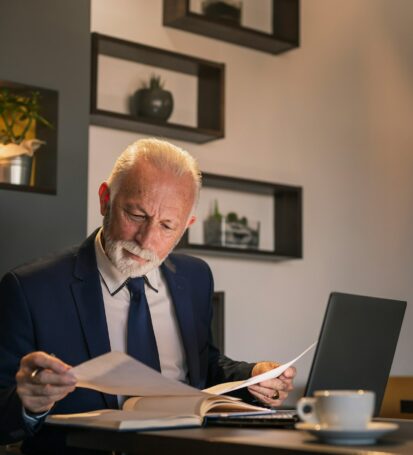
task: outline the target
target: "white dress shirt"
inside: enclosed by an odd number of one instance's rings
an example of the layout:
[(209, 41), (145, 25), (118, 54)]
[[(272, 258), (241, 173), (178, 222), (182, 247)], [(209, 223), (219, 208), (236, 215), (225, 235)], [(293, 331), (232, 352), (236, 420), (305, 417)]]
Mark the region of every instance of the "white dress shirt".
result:
[[(174, 307), (168, 288), (159, 268), (157, 268), (146, 274), (145, 285), (145, 292), (148, 303), (157, 344), (162, 375), (180, 381), (187, 381), (188, 372), (186, 359)], [(99, 271), (111, 350), (115, 351), (126, 352), (126, 343), (127, 323), (130, 300), (129, 290), (124, 285), (128, 277), (118, 271), (104, 252), (101, 241), (102, 228), (95, 237), (95, 249), (98, 269)]]

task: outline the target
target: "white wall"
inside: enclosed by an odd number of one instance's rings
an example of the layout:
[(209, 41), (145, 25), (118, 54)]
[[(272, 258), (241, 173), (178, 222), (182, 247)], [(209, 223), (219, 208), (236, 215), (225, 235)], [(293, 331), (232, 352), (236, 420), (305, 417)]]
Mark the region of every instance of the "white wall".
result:
[[(301, 0), (301, 48), (284, 54), (275, 56), (162, 26), (162, 0), (92, 0), (92, 30), (161, 48), (226, 63), (226, 138), (203, 145), (174, 141), (195, 155), (206, 172), (299, 185), (304, 187), (304, 259), (274, 263), (205, 257), (213, 270), (217, 289), (226, 291), (226, 345), (229, 356), (248, 360), (271, 359), (288, 360), (317, 338), (328, 295), (332, 290), (404, 299), (413, 302), (412, 262), (413, 258), (413, 193), (412, 189), (413, 171), (413, 2), (409, 0)], [(90, 132), (88, 230), (92, 231), (100, 222), (97, 200), (97, 186), (107, 175), (117, 155), (130, 143), (139, 137), (135, 134), (91, 126)], [(393, 368), (393, 374), (413, 374), (411, 355), (413, 312), (409, 303)], [(311, 355), (299, 362), (298, 387), (305, 382), (311, 360)]]

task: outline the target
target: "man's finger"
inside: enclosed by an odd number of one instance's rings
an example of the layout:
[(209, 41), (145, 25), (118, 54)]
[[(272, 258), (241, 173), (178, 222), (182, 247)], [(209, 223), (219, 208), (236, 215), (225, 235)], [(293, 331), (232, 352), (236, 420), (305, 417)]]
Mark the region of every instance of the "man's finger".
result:
[(274, 389), (281, 390), (285, 388), (285, 382), (277, 378), (274, 379), (270, 379), (265, 381), (260, 382), (258, 385), (262, 387)]
[(63, 373), (69, 370), (72, 367), (59, 359), (55, 357), (44, 352), (40, 352), (31, 353), (23, 357), (21, 361), (21, 368), (28, 371), (31, 374), (37, 370), (38, 371), (41, 369), (49, 369), (59, 374)]
[(271, 397), (274, 395), (275, 391), (281, 392), (284, 388), (285, 387), (279, 387), (281, 388), (275, 387), (263, 387), (263, 386), (259, 384), (257, 385), (251, 385), (248, 390), (254, 390), (254, 391), (263, 395), (267, 397)]
[(268, 405), (275, 407), (280, 406), (286, 398), (287, 398), (288, 394), (284, 392), (279, 392), (279, 398), (275, 399), (273, 399), (266, 395), (264, 395), (249, 388), (250, 393), (255, 397), (265, 404)]
[(291, 379), (293, 379), (296, 375), (296, 368), (294, 367), (288, 367), (280, 376), (280, 378)]
[(69, 371), (65, 373), (61, 374), (57, 374), (48, 369), (46, 369), (41, 371), (34, 377), (31, 376), (31, 383), (40, 384), (49, 384), (55, 386), (70, 386), (75, 385), (77, 381), (74, 375)]
[(54, 386), (47, 384), (45, 385), (33, 385), (27, 386), (23, 393), (28, 396), (29, 395), (37, 397), (48, 397), (51, 399), (56, 396), (65, 395), (75, 390), (75, 385), (67, 386)]

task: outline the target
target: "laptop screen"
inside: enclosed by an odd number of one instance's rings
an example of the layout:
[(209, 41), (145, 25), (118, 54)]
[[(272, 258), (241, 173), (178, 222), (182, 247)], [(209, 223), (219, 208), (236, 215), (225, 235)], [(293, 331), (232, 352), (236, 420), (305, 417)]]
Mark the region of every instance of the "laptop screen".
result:
[(375, 391), (376, 395), (375, 416), (379, 414), (380, 408), (392, 363), (406, 307), (406, 302), (393, 300), (339, 293), (331, 293), (329, 300), (306, 388), (305, 395), (310, 396), (315, 390), (332, 389), (363, 389)]

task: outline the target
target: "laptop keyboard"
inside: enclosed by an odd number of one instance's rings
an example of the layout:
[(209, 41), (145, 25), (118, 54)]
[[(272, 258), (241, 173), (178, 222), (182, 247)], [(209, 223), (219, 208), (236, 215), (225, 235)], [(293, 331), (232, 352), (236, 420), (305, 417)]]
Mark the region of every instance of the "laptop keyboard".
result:
[(229, 415), (210, 418), (207, 417), (206, 421), (207, 425), (245, 427), (273, 427), (293, 428), (295, 423), (299, 421), (298, 417), (295, 410), (278, 410), (270, 414), (250, 415), (241, 415), (235, 416)]

